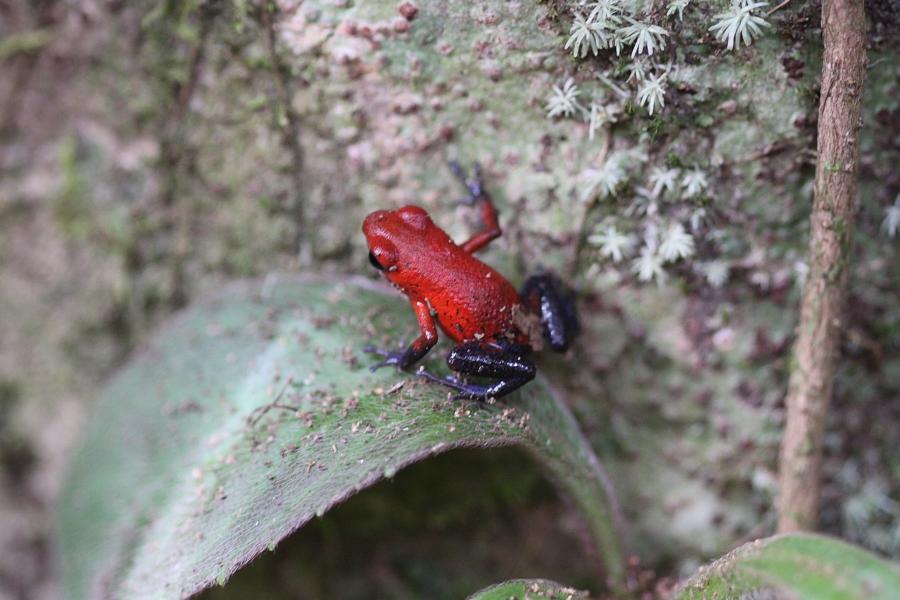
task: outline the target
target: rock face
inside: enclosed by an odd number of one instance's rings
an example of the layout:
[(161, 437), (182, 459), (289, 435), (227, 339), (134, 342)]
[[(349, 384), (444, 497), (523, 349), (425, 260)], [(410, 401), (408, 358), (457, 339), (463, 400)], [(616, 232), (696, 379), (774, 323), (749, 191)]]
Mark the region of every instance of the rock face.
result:
[[(581, 291), (585, 333), (570, 357), (544, 367), (555, 374), (610, 472), (633, 530), (635, 548), (646, 563), (706, 558), (769, 530), (789, 350), (804, 271), (821, 50), (815, 9), (791, 4), (773, 14), (754, 43), (731, 52), (708, 30), (729, 8), (728, 2), (686, 4), (680, 17), (648, 2), (628, 3), (617, 18), (662, 27), (651, 56), (634, 41), (574, 58), (565, 46), (579, 10), (563, 2), (349, 1), (250, 3), (98, 3), (16, 2), (5, 25), (1, 85), (4, 130), (0, 190), (0, 379), (18, 400), (12, 411), (16, 437), (36, 458), (24, 472), (23, 485), (49, 506), (64, 454), (93, 388), (163, 316), (226, 279), (287, 269), (361, 271), (366, 264), (359, 224), (367, 211), (416, 202), (458, 239), (475, 225), (475, 215), (453, 202), (461, 193), (445, 165), (448, 159), (481, 163), (500, 209), (504, 234), (485, 258), (517, 282), (539, 267), (559, 271)], [(876, 10), (862, 132), (862, 194), (847, 327), (826, 466), (829, 478), (823, 517), (832, 530), (885, 552), (896, 552), (897, 509), (881, 500), (900, 494), (887, 466), (900, 392), (898, 342), (896, 231), (887, 218), (900, 190), (896, 43), (890, 15)], [(0, 539), (12, 561), (47, 531)], [(527, 502), (515, 510), (525, 523), (539, 511)]]

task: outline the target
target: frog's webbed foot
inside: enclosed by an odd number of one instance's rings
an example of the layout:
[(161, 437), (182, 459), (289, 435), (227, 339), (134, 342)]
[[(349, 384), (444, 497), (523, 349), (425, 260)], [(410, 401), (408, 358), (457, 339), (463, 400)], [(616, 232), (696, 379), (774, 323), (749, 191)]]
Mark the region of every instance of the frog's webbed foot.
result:
[(484, 394), (483, 386), (469, 384), (454, 375), (438, 376), (428, 371), (423, 367), (419, 367), (416, 372), (417, 375), (434, 383), (436, 383), (457, 391), (458, 393), (449, 397), (452, 401), (470, 399), (487, 400), (489, 396)]
[(370, 345), (363, 348), (363, 351), (367, 353), (383, 357), (383, 360), (369, 367), (370, 372), (374, 372), (381, 368), (388, 366), (395, 366), (402, 369), (402, 361), (405, 354), (405, 350), (396, 351), (392, 351), (375, 347)]
[(426, 370), (424, 366), (420, 366), (416, 371), (416, 375), (424, 378), (430, 381), (458, 390), (462, 389), (466, 385), (460, 379), (452, 375), (443, 376), (436, 375)]
[(484, 192), (481, 174), (481, 168), (478, 162), (473, 163), (472, 170), (472, 178), (467, 177), (461, 165), (456, 161), (449, 161), (449, 167), (453, 173), (469, 192), (469, 196), (460, 200), (459, 202), (466, 205), (471, 206), (484, 197)]

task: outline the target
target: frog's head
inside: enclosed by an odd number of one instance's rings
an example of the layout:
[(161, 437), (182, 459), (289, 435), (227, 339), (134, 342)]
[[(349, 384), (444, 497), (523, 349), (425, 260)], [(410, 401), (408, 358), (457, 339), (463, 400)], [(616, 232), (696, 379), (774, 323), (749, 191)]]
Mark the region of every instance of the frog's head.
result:
[(394, 280), (401, 260), (412, 252), (435, 226), (426, 211), (418, 206), (410, 205), (394, 210), (381, 210), (373, 212), (366, 217), (361, 228), (366, 238), (369, 251), (369, 262), (377, 269), (386, 273), (389, 279)]

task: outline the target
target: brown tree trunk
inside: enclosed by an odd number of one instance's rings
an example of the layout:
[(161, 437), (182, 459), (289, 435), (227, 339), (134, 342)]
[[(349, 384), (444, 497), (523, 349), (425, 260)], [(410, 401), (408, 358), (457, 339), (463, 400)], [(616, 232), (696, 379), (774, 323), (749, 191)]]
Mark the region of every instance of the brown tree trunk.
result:
[(814, 529), (817, 523), (820, 493), (820, 469), (825, 418), (832, 391), (836, 353), (841, 331), (857, 191), (858, 134), (866, 61), (864, 0), (824, 0), (822, 7), (824, 46), (821, 98), (819, 107), (815, 196), (811, 219), (811, 234), (808, 259), (809, 271), (802, 301), (798, 336), (794, 350), (794, 365), (788, 386), (786, 423), (781, 453), (779, 532)]

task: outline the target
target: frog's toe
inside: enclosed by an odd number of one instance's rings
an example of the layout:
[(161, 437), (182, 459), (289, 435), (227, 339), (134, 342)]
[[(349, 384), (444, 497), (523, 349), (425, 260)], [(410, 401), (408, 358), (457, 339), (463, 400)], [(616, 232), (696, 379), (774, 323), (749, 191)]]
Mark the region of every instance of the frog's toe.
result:
[(416, 375), (417, 375), (435, 383), (447, 386), (457, 390), (461, 389), (464, 385), (458, 378), (452, 375), (443, 376), (443, 377), (436, 375), (428, 371), (422, 366), (416, 370)]
[(389, 366), (400, 366), (404, 352), (391, 351), (375, 347), (376, 346), (366, 346), (362, 350), (367, 353), (383, 357), (383, 360), (369, 367), (369, 371), (374, 372), (381, 368)]
[(452, 172), (455, 176), (463, 185), (469, 193), (468, 197), (460, 201), (463, 205), (474, 205), (483, 195), (483, 188), (481, 174), (481, 168), (479, 163), (473, 163), (472, 170), (472, 178), (468, 178), (462, 166), (456, 161), (449, 161), (449, 166)]
[(398, 358), (395, 356), (387, 356), (385, 359), (369, 367), (370, 371), (374, 373), (379, 369), (389, 366), (394, 366), (398, 364)]

